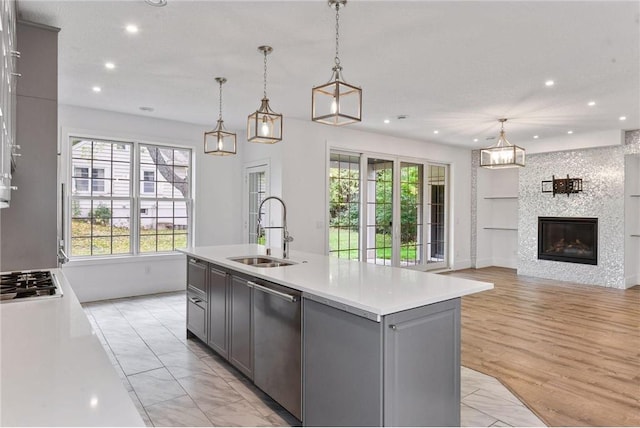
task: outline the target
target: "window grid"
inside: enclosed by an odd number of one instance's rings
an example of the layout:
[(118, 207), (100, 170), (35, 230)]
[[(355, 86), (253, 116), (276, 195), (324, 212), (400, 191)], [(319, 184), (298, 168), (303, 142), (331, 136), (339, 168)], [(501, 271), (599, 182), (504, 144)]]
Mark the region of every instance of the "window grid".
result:
[(427, 244), (428, 248), (428, 254), (427, 263), (436, 263), (445, 261), (445, 203), (446, 166), (429, 165), (428, 170), (428, 182), (430, 199), (429, 206), (429, 216), (428, 221), (429, 235)]
[[(190, 219), (189, 207), (191, 150), (178, 148), (135, 143), (117, 142), (71, 137), (71, 169), (72, 190), (69, 223), (72, 257), (101, 255), (132, 254), (173, 251), (178, 248), (186, 247), (189, 241)], [(130, 189), (135, 166), (140, 183), (138, 189)], [(138, 211), (137, 218), (132, 218), (132, 213)], [(131, 229), (135, 223), (139, 227)]]
[(401, 204), (400, 208), (401, 220), (400, 261), (402, 266), (416, 265), (421, 264), (422, 260), (423, 208), (423, 165), (404, 162), (402, 162), (400, 168)]
[(367, 256), (367, 262), (376, 264), (392, 265), (392, 251), (393, 247), (392, 232), (393, 206), (393, 161), (369, 158), (367, 184), (368, 195), (367, 206), (367, 238), (366, 242)]
[(331, 153), (330, 158), (329, 184), (330, 188), (330, 227), (329, 254), (333, 256), (355, 260), (360, 260), (360, 235), (359, 231), (360, 225), (360, 157), (356, 156), (337, 153)]

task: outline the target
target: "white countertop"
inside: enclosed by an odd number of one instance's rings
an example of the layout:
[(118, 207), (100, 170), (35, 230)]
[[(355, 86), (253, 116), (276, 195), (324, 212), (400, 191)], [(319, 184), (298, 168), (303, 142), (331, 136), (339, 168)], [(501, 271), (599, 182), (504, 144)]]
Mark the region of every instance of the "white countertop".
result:
[(25, 300), (0, 304), (0, 426), (144, 426), (144, 423), (99, 341), (74, 293), (60, 270), (52, 270), (60, 282), (64, 293), (63, 297), (29, 301)]
[[(303, 252), (292, 251), (289, 260), (298, 263), (290, 266), (271, 268), (259, 268), (232, 261), (228, 257), (265, 255), (265, 246), (248, 244), (188, 248), (181, 251), (187, 254), (233, 270), (299, 290), (304, 294), (326, 299), (332, 302), (342, 304), (380, 316), (439, 302), (491, 289), (494, 284), (449, 276), (428, 273), (407, 269), (376, 265)], [(275, 249), (272, 256), (280, 258), (282, 253)]]

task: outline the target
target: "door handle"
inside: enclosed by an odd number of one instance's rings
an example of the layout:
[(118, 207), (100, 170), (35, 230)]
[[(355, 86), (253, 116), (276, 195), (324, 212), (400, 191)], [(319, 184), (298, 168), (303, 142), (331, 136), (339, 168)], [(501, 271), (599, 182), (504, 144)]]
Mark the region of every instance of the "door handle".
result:
[(264, 286), (258, 284), (251, 281), (247, 283), (254, 288), (258, 290), (262, 291), (266, 293), (283, 299), (293, 303), (298, 301), (298, 296), (280, 292)]

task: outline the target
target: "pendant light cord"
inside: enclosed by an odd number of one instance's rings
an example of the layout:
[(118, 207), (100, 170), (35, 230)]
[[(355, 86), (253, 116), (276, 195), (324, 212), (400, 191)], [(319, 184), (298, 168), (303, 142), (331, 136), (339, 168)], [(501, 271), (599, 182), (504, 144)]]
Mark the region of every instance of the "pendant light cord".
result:
[(264, 52), (264, 89), (263, 87), (264, 93), (264, 98), (267, 98), (267, 54), (268, 54), (266, 49)]
[(219, 120), (222, 120), (222, 81), (220, 81), (219, 84)]
[(335, 27), (336, 31), (336, 48), (335, 63), (337, 67), (340, 67), (339, 50), (339, 12), (340, 4), (336, 2), (335, 6), (336, 10), (336, 23)]

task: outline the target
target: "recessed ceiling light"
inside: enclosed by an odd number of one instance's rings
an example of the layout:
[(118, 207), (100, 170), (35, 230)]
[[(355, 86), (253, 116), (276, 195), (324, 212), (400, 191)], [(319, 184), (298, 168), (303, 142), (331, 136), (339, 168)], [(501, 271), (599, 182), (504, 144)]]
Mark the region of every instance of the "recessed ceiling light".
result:
[(473, 141), (474, 142), (478, 142), (478, 138), (474, 138)]
[(434, 130), (433, 133), (435, 134), (439, 134), (439, 131), (438, 130)]
[(383, 122), (386, 124), (390, 123), (390, 120), (389, 119), (385, 119)]
[(101, 93), (101, 87), (97, 86), (93, 86), (92, 88), (93, 92), (99, 93), (100, 91)]
[(566, 133), (571, 134), (573, 134), (573, 132), (574, 131), (570, 130)]
[(115, 64), (112, 62), (106, 62), (105, 64), (105, 68), (109, 69), (113, 69), (115, 68)]
[(623, 121), (627, 119), (626, 116), (620, 116), (619, 119), (621, 121)]
[(167, 0), (145, 0), (146, 3), (152, 6), (157, 7), (163, 7), (167, 5)]
[(141, 109), (139, 110), (146, 112), (153, 112), (155, 108), (146, 106), (142, 106), (138, 108)]
[(589, 101), (587, 105), (591, 107), (596, 105), (596, 102), (594, 101)]
[(137, 26), (132, 24), (130, 24), (126, 26), (126, 31), (129, 33), (133, 34), (138, 33), (139, 30)]
[(546, 86), (549, 87), (553, 86), (556, 83), (552, 80), (547, 80), (545, 83)]
[(540, 137), (538, 135), (534, 135), (533, 138), (533, 139), (537, 139)]

